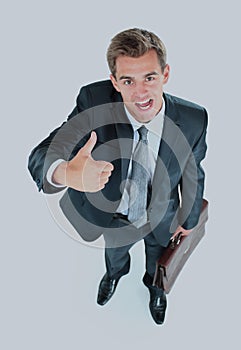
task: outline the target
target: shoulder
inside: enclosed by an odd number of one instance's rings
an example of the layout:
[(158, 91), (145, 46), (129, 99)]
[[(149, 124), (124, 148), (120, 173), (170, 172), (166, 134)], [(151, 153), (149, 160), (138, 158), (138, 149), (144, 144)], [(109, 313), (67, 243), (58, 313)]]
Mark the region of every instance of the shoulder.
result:
[(170, 110), (174, 110), (178, 115), (180, 119), (183, 123), (188, 125), (192, 124), (193, 127), (198, 126), (199, 128), (202, 126), (205, 128), (207, 125), (208, 115), (205, 107), (196, 103), (176, 96), (169, 94), (165, 93), (164, 95), (167, 105), (167, 109)]
[(77, 98), (77, 103), (82, 104), (84, 100), (85, 102), (89, 108), (107, 103), (117, 102), (121, 102), (121, 97), (119, 93), (115, 90), (110, 80), (102, 80), (104, 81), (99, 81), (91, 83), (82, 87)]
[(202, 106), (194, 102), (192, 102), (188, 100), (172, 95), (167, 93), (163, 94), (165, 95), (166, 99), (170, 101), (170, 102), (174, 104), (179, 108), (185, 110), (185, 108), (188, 112), (188, 110), (192, 110), (203, 111), (205, 108)]

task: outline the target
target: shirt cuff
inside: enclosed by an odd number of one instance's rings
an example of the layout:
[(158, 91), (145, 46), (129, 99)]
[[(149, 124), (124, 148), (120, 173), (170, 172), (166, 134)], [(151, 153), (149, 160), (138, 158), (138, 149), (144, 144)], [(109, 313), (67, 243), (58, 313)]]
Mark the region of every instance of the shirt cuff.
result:
[(60, 163), (61, 163), (65, 160), (61, 159), (56, 160), (53, 164), (52, 162), (52, 164), (49, 168), (46, 175), (47, 181), (53, 186), (59, 188), (64, 188), (67, 187), (59, 184), (54, 183), (52, 180), (53, 174), (56, 169)]

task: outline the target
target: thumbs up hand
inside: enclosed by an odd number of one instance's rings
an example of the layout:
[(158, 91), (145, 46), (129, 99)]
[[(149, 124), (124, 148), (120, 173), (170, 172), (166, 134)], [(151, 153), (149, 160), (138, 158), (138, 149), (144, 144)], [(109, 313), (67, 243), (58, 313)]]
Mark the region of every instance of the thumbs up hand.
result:
[(90, 138), (86, 143), (79, 151), (73, 159), (67, 162), (63, 162), (58, 166), (54, 172), (53, 176), (53, 180), (55, 183), (70, 187), (76, 190), (86, 192), (96, 192), (104, 188), (109, 179), (114, 168), (112, 164), (108, 162), (104, 161), (97, 161), (93, 159), (91, 153), (97, 141), (97, 136), (95, 132), (92, 132)]

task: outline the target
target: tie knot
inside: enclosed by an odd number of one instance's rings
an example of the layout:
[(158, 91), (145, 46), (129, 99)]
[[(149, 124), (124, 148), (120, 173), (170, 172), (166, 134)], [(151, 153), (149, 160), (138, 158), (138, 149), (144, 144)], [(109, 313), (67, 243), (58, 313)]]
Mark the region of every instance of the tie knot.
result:
[(140, 140), (145, 141), (143, 142), (147, 143), (147, 137), (148, 129), (144, 126), (141, 127), (137, 130), (139, 134), (140, 138)]

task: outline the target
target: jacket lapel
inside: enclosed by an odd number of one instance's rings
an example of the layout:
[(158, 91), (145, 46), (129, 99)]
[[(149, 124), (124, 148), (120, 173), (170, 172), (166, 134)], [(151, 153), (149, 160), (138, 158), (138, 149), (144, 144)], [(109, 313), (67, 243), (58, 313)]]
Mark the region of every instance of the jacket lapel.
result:
[(118, 103), (113, 104), (114, 111), (114, 115), (116, 131), (120, 149), (121, 163), (121, 181), (125, 180), (127, 177), (128, 169), (133, 147), (133, 129), (129, 120), (125, 112), (123, 101)]
[[(169, 167), (172, 159), (175, 155), (175, 151), (178, 147), (180, 135), (180, 131), (179, 127), (180, 125), (179, 114), (174, 102), (173, 101), (171, 96), (167, 94), (164, 94), (164, 97), (166, 105), (162, 134), (159, 150), (157, 162), (153, 180), (152, 187), (154, 191), (152, 191), (152, 200), (156, 199), (157, 196), (163, 198), (167, 198), (170, 188), (170, 182)], [(160, 178), (162, 185), (162, 190), (160, 190)], [(158, 187), (158, 192), (154, 189)]]
[[(175, 150), (179, 140), (180, 130), (179, 128), (180, 126), (179, 114), (177, 109), (175, 106), (174, 102), (172, 100), (170, 95), (164, 94), (165, 101), (166, 103), (166, 107), (163, 126), (162, 136), (159, 149), (159, 156), (164, 163), (167, 168), (170, 161), (172, 154), (173, 156), (173, 151)], [(166, 144), (169, 147), (165, 147)]]

